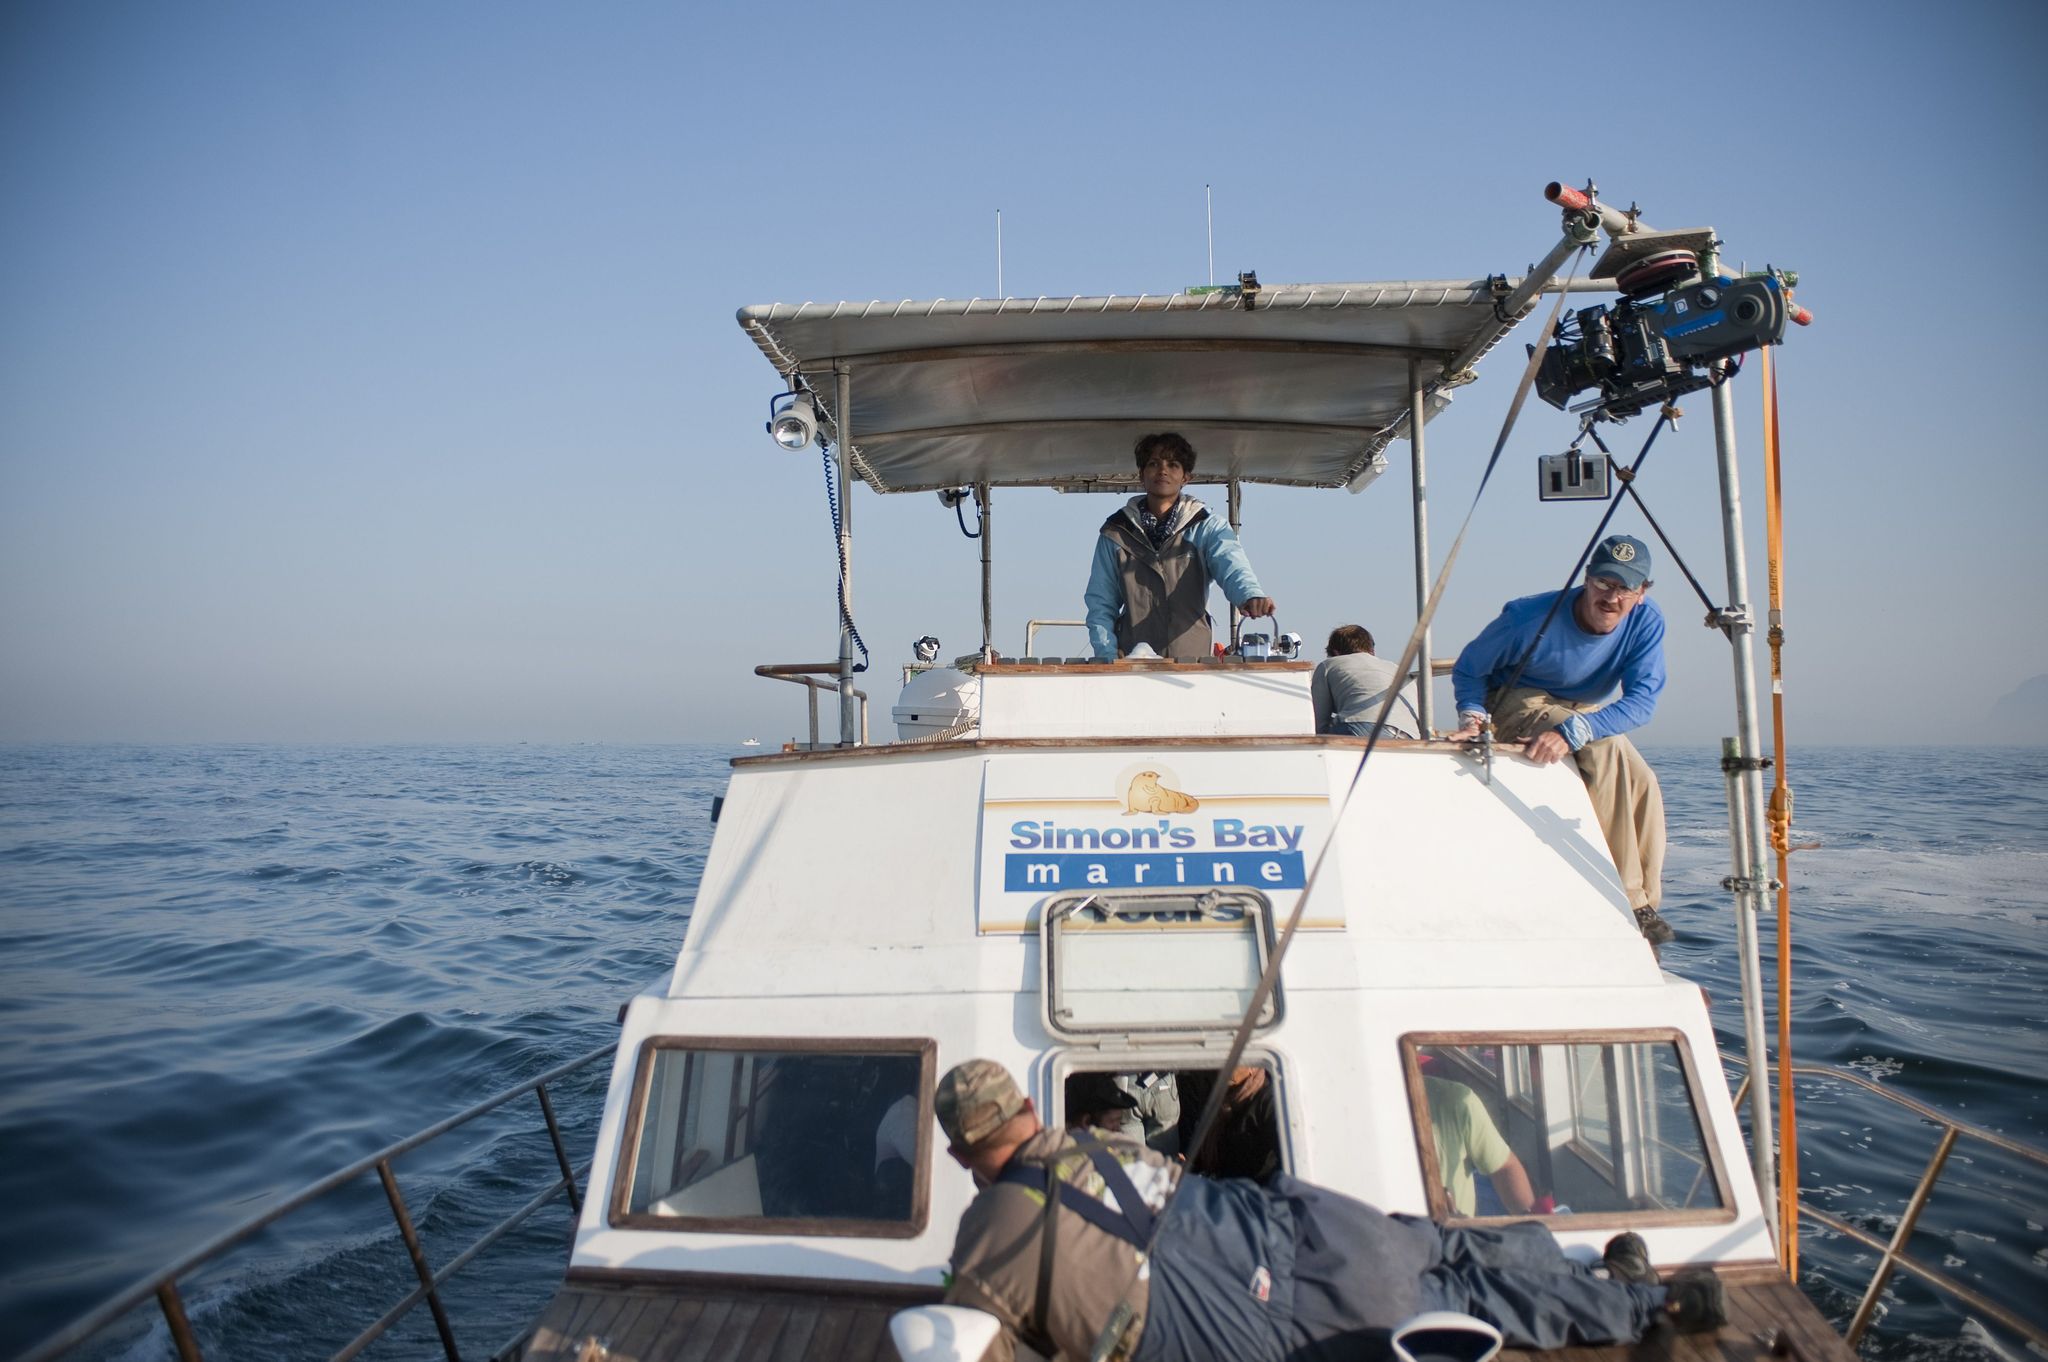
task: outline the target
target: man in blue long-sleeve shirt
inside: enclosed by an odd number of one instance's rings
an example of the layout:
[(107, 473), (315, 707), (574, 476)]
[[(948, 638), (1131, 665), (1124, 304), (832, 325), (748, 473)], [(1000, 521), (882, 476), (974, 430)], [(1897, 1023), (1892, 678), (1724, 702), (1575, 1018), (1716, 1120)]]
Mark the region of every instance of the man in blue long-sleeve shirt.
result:
[[(1582, 774), (1639, 927), (1653, 946), (1672, 939), (1673, 931), (1658, 912), (1666, 833), (1658, 779), (1625, 733), (1649, 721), (1666, 678), (1663, 656), (1664, 617), (1648, 597), (1652, 559), (1646, 545), (1629, 535), (1614, 535), (1602, 541), (1589, 561), (1585, 584), (1563, 594), (1545, 593), (1513, 600), (1459, 655), (1452, 676), (1461, 725), (1452, 740), (1477, 737), (1481, 721), (1491, 715), (1499, 741), (1524, 743), (1528, 758), (1543, 765), (1571, 756)], [(1518, 677), (1513, 674), (1525, 651), (1530, 654)]]
[(1212, 640), (1206, 601), (1212, 580), (1248, 618), (1268, 617), (1274, 610), (1233, 531), (1196, 500), (1181, 493), (1195, 470), (1195, 451), (1179, 433), (1160, 432), (1139, 439), (1133, 454), (1144, 491), (1111, 516), (1100, 529), (1084, 599), (1091, 646), (1096, 659), (1109, 662), (1147, 643), (1159, 657), (1192, 660), (1210, 657)]

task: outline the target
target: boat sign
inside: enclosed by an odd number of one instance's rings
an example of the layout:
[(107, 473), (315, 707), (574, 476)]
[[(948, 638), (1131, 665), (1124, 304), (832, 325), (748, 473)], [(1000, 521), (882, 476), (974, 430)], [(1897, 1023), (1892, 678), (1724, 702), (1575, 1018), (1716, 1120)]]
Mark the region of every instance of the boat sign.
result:
[[(1052, 895), (1091, 891), (1174, 890), (1217, 886), (1260, 890), (1285, 917), (1329, 834), (1331, 800), (1321, 753), (1269, 753), (1249, 762), (1243, 753), (1176, 752), (1173, 758), (1134, 756), (1127, 750), (1110, 753), (1017, 754), (989, 758), (984, 777), (977, 916), (981, 934), (1035, 933), (1040, 908)], [(1302, 924), (1304, 928), (1341, 929), (1341, 896), (1328, 869), (1316, 897), (1332, 911)]]

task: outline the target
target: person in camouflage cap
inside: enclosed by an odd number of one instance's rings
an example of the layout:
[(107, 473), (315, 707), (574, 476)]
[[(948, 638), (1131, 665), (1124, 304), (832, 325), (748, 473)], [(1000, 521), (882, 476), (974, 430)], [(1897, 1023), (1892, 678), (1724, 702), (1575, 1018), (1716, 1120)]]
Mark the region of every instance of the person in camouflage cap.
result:
[(1030, 1106), (1006, 1068), (993, 1060), (979, 1059), (964, 1062), (945, 1073), (935, 1092), (936, 1116), (953, 1149), (964, 1151), (981, 1143)]

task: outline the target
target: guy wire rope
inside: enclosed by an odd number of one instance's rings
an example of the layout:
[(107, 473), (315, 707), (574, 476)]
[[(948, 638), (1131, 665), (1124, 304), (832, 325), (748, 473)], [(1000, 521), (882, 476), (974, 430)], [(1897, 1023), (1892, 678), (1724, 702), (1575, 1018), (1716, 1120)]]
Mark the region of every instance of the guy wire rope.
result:
[[(1671, 557), (1673, 561), (1708, 611), (1710, 619), (1719, 614), (1720, 608), (1716, 606), (1685, 561), (1634, 485), (1636, 469), (1618, 469), (1615, 474), (1621, 480), (1621, 490), (1631, 498)], [(1587, 433), (1604, 454), (1611, 455), (1611, 451), (1595, 430), (1589, 428)], [(1675, 407), (1668, 407), (1674, 426), (1679, 412)]]
[(1777, 1032), (1779, 1099), (1779, 1239), (1782, 1263), (1792, 1281), (1798, 1279), (1798, 1145), (1791, 1051), (1791, 940), (1789, 855), (1793, 794), (1786, 775), (1786, 742), (1782, 672), (1783, 618), (1783, 541), (1780, 432), (1775, 374), (1770, 345), (1761, 351), (1766, 482), (1766, 533), (1774, 769), (1774, 784), (1767, 815), (1770, 839), (1777, 859)]
[[(1391, 685), (1351, 780), (1331, 813), (1330, 832), (1316, 856), (1218, 1070), (1186, 1154), (1188, 1167), (1195, 1165), (1218, 1122), (1230, 1076), (1242, 1058), (1252, 1032), (1277, 983), (1278, 974), (1354, 794), (1379, 740), (1379, 729), (1390, 717), (1400, 687)], [(1590, 249), (1590, 244), (1579, 249), (1552, 311), (1543, 324), (1469, 507), (1392, 675), (1401, 678), (1415, 665), (1424, 637), (1440, 603), (1479, 504), (1532, 386), (1570, 291), (1570, 283)], [(1118, 1356), (1119, 1337), (1113, 1335), (1129, 1317), (1120, 1310), (1114, 1311), (1094, 1350), (1095, 1362)], [(1140, 1264), (1149, 1259), (1179, 1186), (1178, 1182), (1155, 1218)]]

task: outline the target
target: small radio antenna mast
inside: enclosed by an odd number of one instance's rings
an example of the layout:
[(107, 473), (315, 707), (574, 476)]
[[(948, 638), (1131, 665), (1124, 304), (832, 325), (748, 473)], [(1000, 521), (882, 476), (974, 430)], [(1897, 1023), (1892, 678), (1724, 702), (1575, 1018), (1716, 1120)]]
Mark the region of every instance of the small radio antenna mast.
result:
[(999, 300), (1006, 296), (1004, 291), (1003, 252), (1001, 214), (999, 207), (995, 213), (996, 247), (998, 274), (998, 285), (997, 296)]
[(1213, 198), (1211, 186), (1205, 183), (1205, 202), (1207, 222), (1208, 257), (1208, 284), (1214, 287), (1213, 210)]

